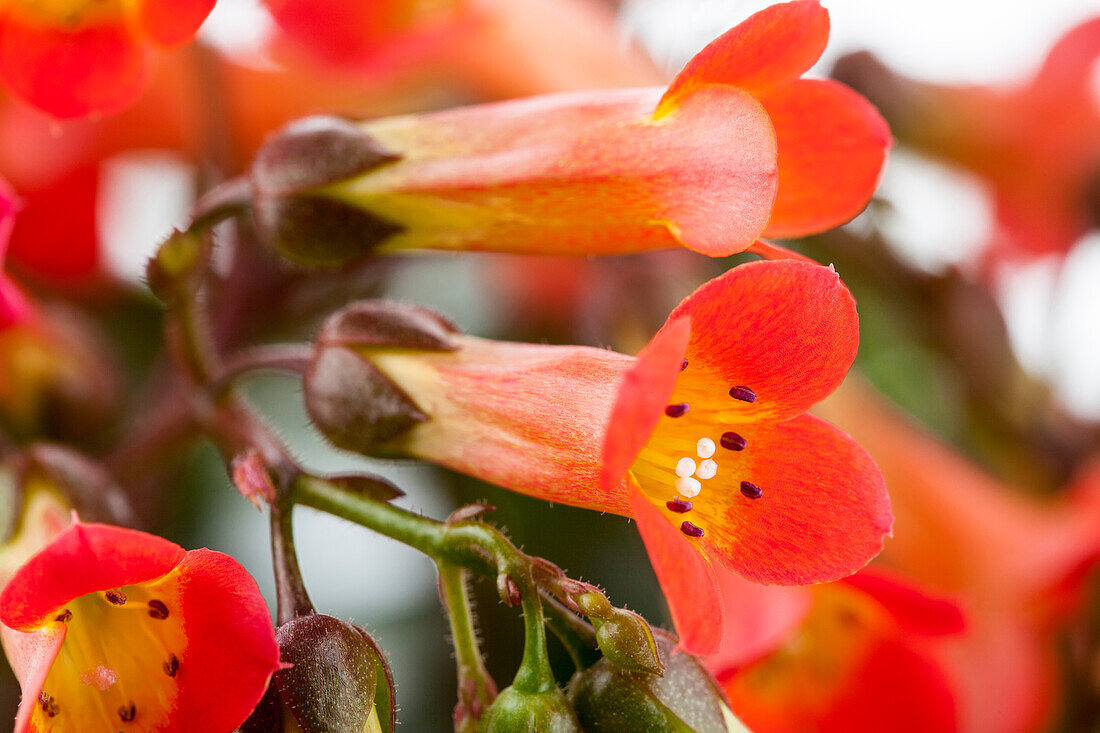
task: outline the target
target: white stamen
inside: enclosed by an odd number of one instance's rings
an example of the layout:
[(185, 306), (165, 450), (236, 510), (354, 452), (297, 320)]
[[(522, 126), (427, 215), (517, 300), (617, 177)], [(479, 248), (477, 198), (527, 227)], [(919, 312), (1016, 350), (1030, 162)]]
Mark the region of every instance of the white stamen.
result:
[(697, 470), (695, 475), (700, 479), (709, 479), (714, 477), (717, 472), (717, 465), (715, 461), (710, 459), (708, 459), (699, 463)]
[(701, 438), (697, 444), (697, 454), (700, 458), (707, 459), (714, 455), (716, 448), (714, 441), (708, 438)]
[(696, 464), (694, 460), (689, 457), (684, 457), (679, 460), (676, 466), (676, 472), (677, 476), (682, 478), (691, 476), (696, 471)]
[(676, 482), (676, 488), (679, 495), (689, 498), (697, 496), (700, 492), (702, 487), (700, 481), (694, 478), (688, 477), (679, 477)]

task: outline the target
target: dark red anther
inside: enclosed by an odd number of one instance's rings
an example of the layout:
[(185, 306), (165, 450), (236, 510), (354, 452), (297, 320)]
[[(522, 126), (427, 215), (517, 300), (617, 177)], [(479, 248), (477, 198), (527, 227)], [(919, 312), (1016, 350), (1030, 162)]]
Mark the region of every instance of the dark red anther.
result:
[(115, 605), (121, 606), (125, 604), (127, 600), (126, 593), (119, 589), (110, 589), (105, 592), (106, 600)]
[(704, 530), (701, 528), (688, 521), (684, 521), (680, 527), (681, 532), (688, 536), (697, 538), (704, 536)]
[(69, 609), (65, 609), (55, 617), (55, 621), (62, 623), (66, 623), (72, 619), (72, 613)]
[(688, 366), (690, 362), (686, 359), (684, 359), (681, 366), (680, 370), (681, 372), (685, 370)]
[(763, 493), (762, 489), (758, 486), (748, 481), (742, 481), (740, 485), (740, 492), (746, 497), (752, 499), (758, 499), (762, 497)]
[(720, 441), (721, 446), (726, 449), (736, 451), (744, 450), (747, 444), (747, 440), (735, 432), (729, 431), (722, 434)]
[(120, 706), (117, 711), (120, 718), (124, 723), (132, 722), (136, 716), (136, 705), (132, 702), (127, 705)]
[(756, 394), (752, 389), (746, 386), (737, 386), (730, 388), (729, 395), (735, 399), (751, 403), (756, 400)]
[(59, 714), (60, 709), (53, 697), (43, 690), (39, 694), (39, 704), (43, 711), (47, 716), (52, 718)]
[(180, 667), (180, 663), (178, 658), (175, 654), (170, 654), (168, 660), (162, 664), (162, 668), (166, 675), (170, 677), (175, 677)]
[(666, 506), (670, 511), (678, 513), (685, 513), (692, 510), (693, 505), (691, 502), (680, 499), (677, 499), (666, 502)]
[(674, 404), (670, 404), (665, 407), (665, 414), (670, 417), (675, 418), (680, 417), (688, 412), (690, 408), (689, 403), (678, 403)]
[(148, 615), (155, 619), (162, 620), (168, 618), (169, 614), (169, 610), (165, 602), (155, 599), (148, 602)]

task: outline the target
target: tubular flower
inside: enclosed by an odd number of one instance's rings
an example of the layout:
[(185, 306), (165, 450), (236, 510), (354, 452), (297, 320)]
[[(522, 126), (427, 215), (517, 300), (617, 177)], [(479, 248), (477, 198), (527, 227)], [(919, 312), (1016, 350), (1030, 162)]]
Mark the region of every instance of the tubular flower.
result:
[(951, 595), (966, 607), (968, 621), (965, 633), (942, 640), (947, 667), (958, 683), (960, 730), (978, 733), (1022, 733), (1039, 729), (1050, 719), (1057, 698), (1058, 660), (1054, 634), (1060, 622), (1078, 605), (1087, 569), (1095, 566), (1100, 549), (1100, 465), (1074, 480), (1062, 500), (1043, 502), (1026, 498), (1011, 486), (1005, 485), (891, 408), (870, 390), (850, 381), (820, 408), (823, 413), (856, 436), (878, 462), (887, 480), (897, 518), (897, 533), (884, 551), (882, 560), (935, 592)]
[(21, 685), (23, 696), (15, 723), (15, 733), (77, 730), (204, 731), (227, 733), (234, 730), (260, 700), (278, 663), (278, 650), (268, 610), (251, 576), (231, 557), (208, 550), (187, 551), (158, 537), (123, 528), (77, 522), (22, 566), (0, 594), (0, 638)]
[(984, 255), (992, 262), (1067, 252), (1087, 231), (1100, 226), (1100, 108), (1096, 107), (1092, 71), (1100, 54), (1100, 15), (1069, 30), (1052, 48), (1041, 67), (1031, 79), (1008, 88), (939, 85), (910, 80), (891, 71), (867, 53), (842, 58), (834, 74), (867, 94), (883, 111), (902, 142), (952, 165), (957, 165), (979, 176), (991, 192), (995, 211), (995, 230)]
[(721, 683), (734, 709), (752, 730), (764, 733), (807, 731), (858, 733), (887, 730), (903, 732), (936, 731), (946, 733), (958, 730), (955, 687), (941, 659), (940, 640), (960, 634), (966, 626), (960, 608), (948, 600), (934, 597), (899, 578), (865, 570), (843, 581), (804, 588), (755, 586), (727, 573), (720, 579), (726, 612), (739, 623), (729, 625), (718, 653), (707, 660), (707, 666)]
[(193, 35), (214, 6), (213, 0), (103, 0), (54, 0), (45, 3), (32, 0), (4, 0), (0, 5), (0, 79), (20, 98), (58, 118), (71, 118), (116, 111), (133, 101), (141, 91), (147, 78), (151, 48), (170, 47), (183, 43)]
[(712, 560), (756, 582), (797, 584), (837, 579), (856, 571), (878, 552), (891, 523), (888, 498), (878, 470), (858, 445), (833, 427), (803, 412), (841, 382), (856, 352), (857, 324), (854, 301), (831, 268), (791, 261), (753, 263), (736, 268), (702, 286), (674, 311), (664, 327), (636, 359), (601, 349), (492, 342), (463, 335), (439, 317), (422, 310), (377, 303), (349, 307), (326, 323), (305, 381), (307, 407), (318, 426), (336, 445), (366, 453), (421, 457), (517, 491), (545, 499), (635, 517), (685, 645), (690, 651), (709, 652), (718, 643), (721, 613)]
[(823, 51), (828, 35), (828, 15), (814, 0), (801, 0), (764, 9), (711, 43), (691, 61), (668, 88), (618, 89), (559, 94), (353, 124), (332, 118), (313, 118), (294, 124), (262, 148), (252, 168), (255, 219), (263, 238), (292, 259), (313, 264), (337, 264), (373, 250), (389, 251), (413, 248), (462, 249), (552, 254), (609, 254), (682, 246), (714, 257), (748, 249), (760, 235), (793, 236), (834, 227), (860, 212), (873, 191), (890, 139), (884, 122), (863, 98), (834, 81), (799, 79)]

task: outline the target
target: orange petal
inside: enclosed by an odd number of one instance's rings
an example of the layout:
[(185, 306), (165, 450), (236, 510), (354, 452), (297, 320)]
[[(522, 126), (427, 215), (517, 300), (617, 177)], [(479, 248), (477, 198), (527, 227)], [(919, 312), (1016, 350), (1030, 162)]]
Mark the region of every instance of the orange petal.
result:
[(707, 666), (715, 675), (739, 667), (777, 648), (796, 631), (809, 614), (813, 602), (814, 590), (808, 587), (782, 586), (767, 586), (752, 582), (722, 567), (715, 569), (722, 597), (723, 611), (729, 622), (725, 626), (721, 643), (717, 652), (706, 660)]
[(633, 480), (628, 480), (631, 490), (631, 509), (659, 582), (668, 604), (682, 647), (693, 654), (707, 654), (716, 650), (721, 638), (723, 623), (723, 613), (714, 569), (695, 545), (652, 504)]
[(873, 106), (863, 97), (840, 83), (829, 80), (798, 80), (772, 93), (763, 100), (776, 132), (779, 152), (779, 182), (778, 195), (765, 234), (769, 236), (796, 237), (833, 228), (851, 219), (865, 207), (875, 189), (891, 140), (888, 126)]
[(958, 604), (947, 598), (933, 595), (917, 586), (914, 581), (895, 577), (876, 567), (872, 567), (841, 581), (871, 596), (887, 611), (905, 632), (927, 636), (939, 636), (961, 633), (967, 626), (962, 610)]
[(24, 21), (11, 13), (0, 26), (0, 76), (10, 89), (29, 103), (59, 118), (74, 118), (97, 112), (106, 113), (115, 111), (136, 99), (146, 81), (147, 52), (122, 22), (84, 27), (70, 32), (63, 28)]
[(658, 106), (658, 116), (663, 116), (691, 91), (707, 84), (724, 84), (740, 87), (759, 97), (799, 77), (815, 63), (825, 48), (829, 33), (829, 13), (815, 0), (798, 0), (771, 6), (756, 13), (712, 42), (692, 58), (674, 80)]
[[(722, 420), (734, 423), (782, 419), (799, 415), (839, 386), (855, 357), (858, 345), (858, 319), (853, 298), (833, 269), (794, 260), (746, 263), (703, 285), (679, 305), (668, 318), (670, 322), (687, 315), (692, 318), (692, 333), (686, 354), (690, 364), (681, 377), (686, 386), (715, 394), (701, 408), (720, 411)], [(751, 404), (726, 397), (726, 389), (737, 386), (749, 387), (757, 397)]]
[(691, 329), (691, 318), (683, 317), (666, 324), (638, 356), (636, 361), (626, 374), (619, 389), (609, 422), (609, 428), (602, 447), (602, 463), (599, 482), (602, 493), (609, 493), (618, 486), (627, 470), (654, 430), (672, 393), (681, 366)]
[(148, 38), (160, 46), (169, 47), (184, 43), (193, 37), (214, 7), (215, 0), (144, 0), (138, 3), (138, 21)]
[[(695, 523), (703, 527), (709, 556), (719, 559), (731, 569), (755, 582), (798, 585), (839, 579), (856, 572), (880, 552), (892, 523), (889, 500), (880, 471), (860, 446), (838, 429), (812, 416), (804, 415), (782, 423), (744, 426), (738, 431), (747, 439), (747, 448), (737, 455), (744, 467), (724, 467), (694, 501)], [(746, 481), (761, 489), (762, 495), (755, 499), (742, 495), (740, 483)]]

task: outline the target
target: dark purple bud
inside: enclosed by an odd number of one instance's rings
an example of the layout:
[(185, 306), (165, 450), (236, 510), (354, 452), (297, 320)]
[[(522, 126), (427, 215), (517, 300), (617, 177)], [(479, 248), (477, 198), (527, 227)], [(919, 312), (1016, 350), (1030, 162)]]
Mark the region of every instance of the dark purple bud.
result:
[(120, 706), (117, 711), (120, 719), (125, 723), (132, 722), (136, 717), (136, 705), (132, 702), (127, 705)]
[(45, 714), (49, 717), (54, 717), (59, 714), (60, 708), (52, 696), (43, 690), (39, 695), (39, 704)]
[(59, 614), (55, 617), (55, 621), (62, 623), (67, 623), (72, 617), (72, 613), (69, 609), (65, 609)]
[(758, 499), (762, 497), (763, 493), (762, 489), (758, 486), (748, 481), (742, 481), (740, 485), (740, 492), (746, 497), (752, 499)]
[(692, 510), (693, 505), (691, 502), (680, 499), (676, 499), (671, 501), (666, 502), (666, 507), (671, 511), (678, 513), (685, 513)]
[(704, 536), (704, 530), (701, 528), (688, 521), (684, 521), (681, 525), (681, 532), (688, 536), (697, 538)]
[(106, 591), (105, 592), (105, 597), (112, 604), (120, 606), (124, 605), (127, 601), (127, 596), (121, 589), (111, 589)]
[(690, 407), (689, 403), (677, 403), (668, 405), (665, 408), (665, 414), (670, 417), (675, 418), (681, 417), (689, 411)]
[(737, 433), (730, 431), (722, 434), (720, 441), (721, 446), (726, 449), (736, 451), (741, 451), (747, 446), (747, 440)]
[(754, 402), (756, 399), (756, 395), (753, 390), (746, 386), (734, 386), (729, 391), (729, 395), (735, 399), (750, 403)]
[(681, 372), (685, 370), (688, 366), (690, 362), (686, 359), (684, 359), (681, 366), (680, 370)]

